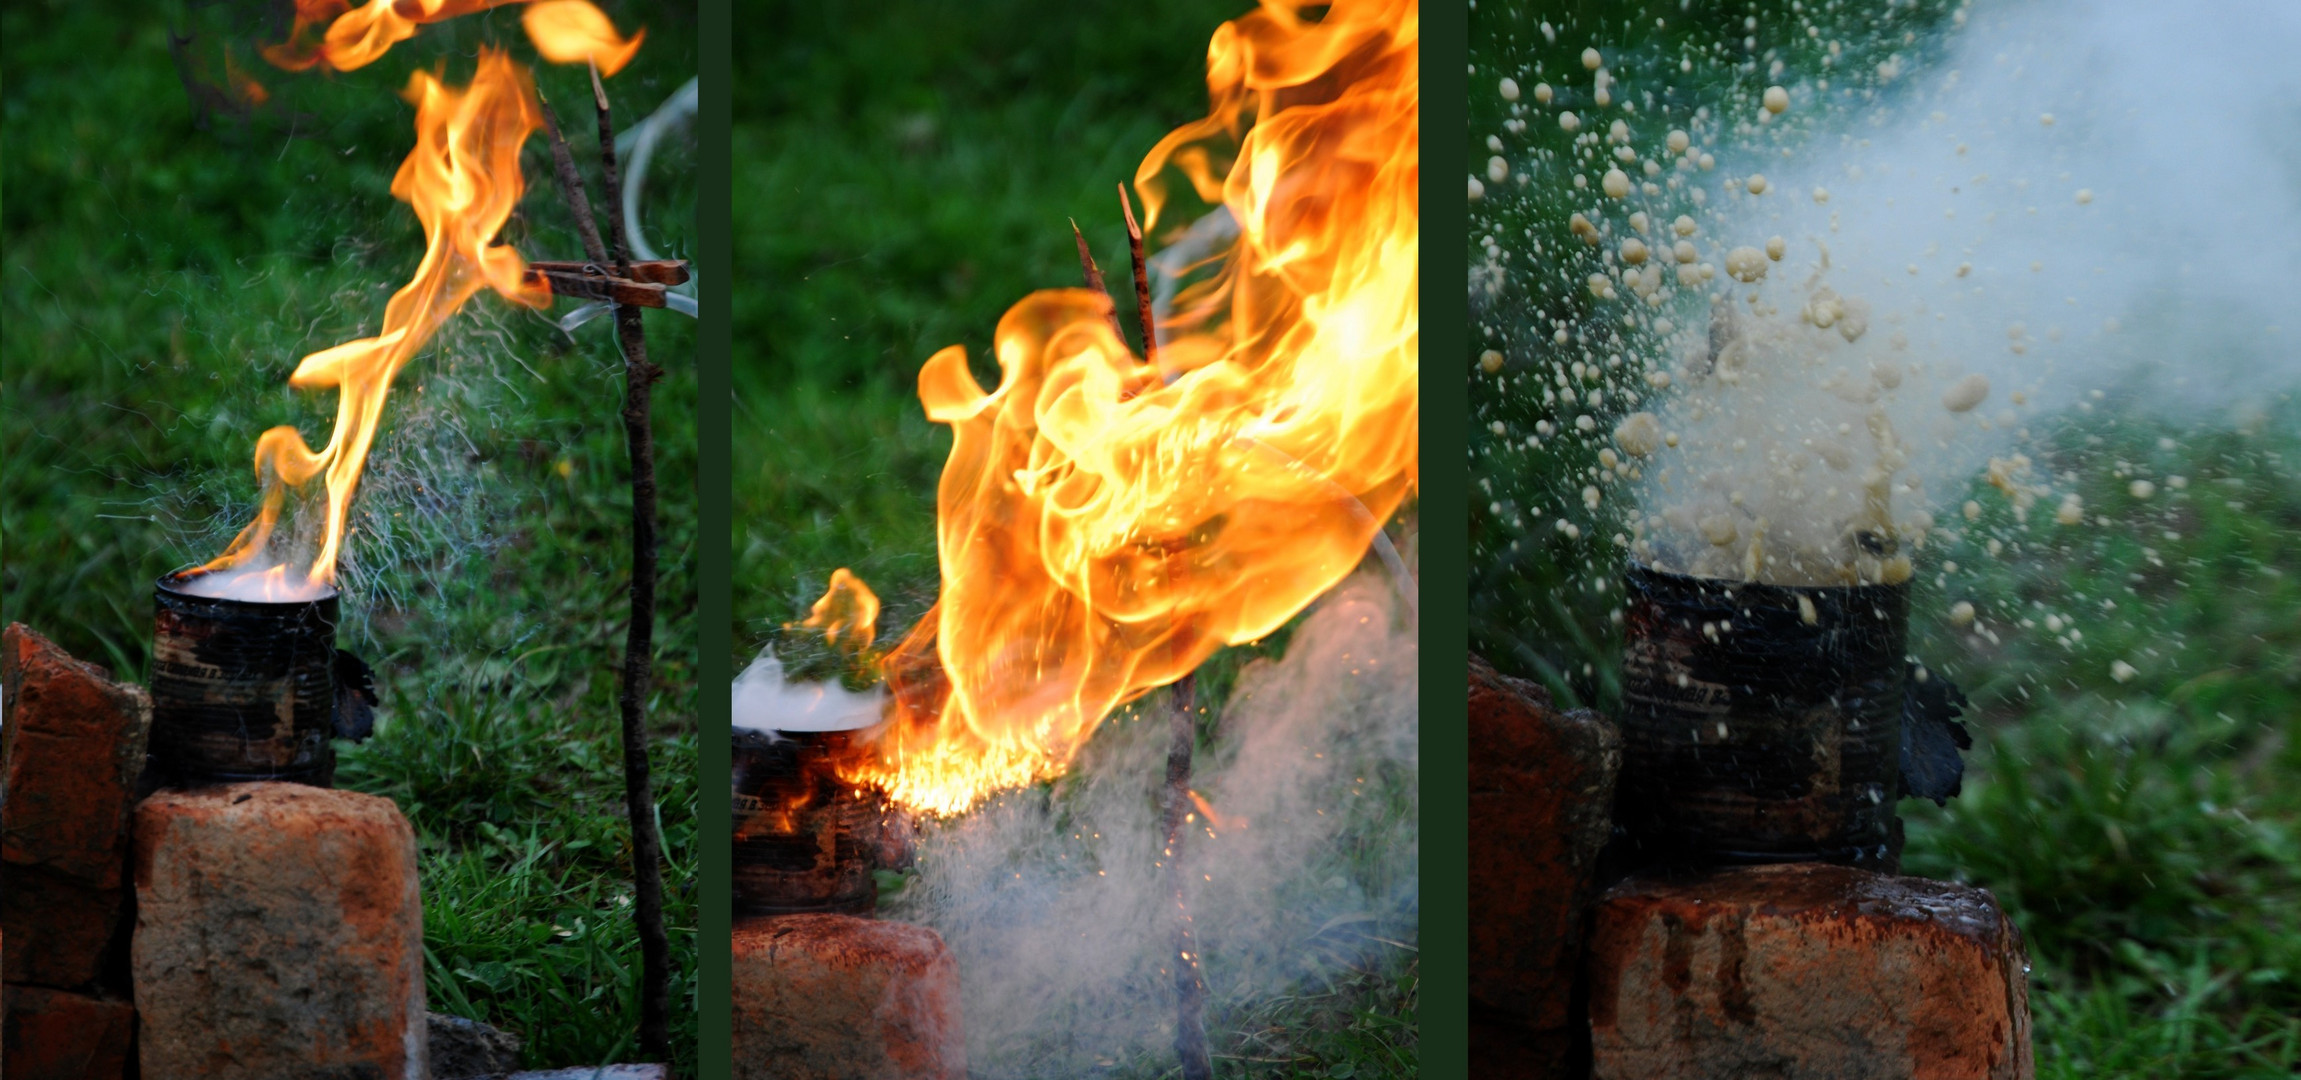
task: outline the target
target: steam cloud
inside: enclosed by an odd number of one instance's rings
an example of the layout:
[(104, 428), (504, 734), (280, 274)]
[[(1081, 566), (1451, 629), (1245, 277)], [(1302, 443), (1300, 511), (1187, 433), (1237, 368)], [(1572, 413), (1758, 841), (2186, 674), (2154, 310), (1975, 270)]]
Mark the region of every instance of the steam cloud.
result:
[[(1416, 640), (1385, 577), (1361, 573), (1323, 598), (1297, 629), (1282, 659), (1251, 664), (1224, 708), (1218, 749), (1196, 761), (1193, 784), (1220, 816), (1211, 824), (1202, 813), (1183, 845), (1193, 927), (1205, 957), (1211, 1021), (1226, 1003), (1290, 990), (1332, 963), (1360, 961), (1410, 942), (1417, 901)], [(1084, 1075), (1097, 1065), (1137, 1054), (1170, 1054), (1175, 1012), (1170, 949), (1174, 909), (1158, 859), (1161, 841), (1159, 804), (1168, 739), (1164, 696), (1107, 722), (1052, 793), (1010, 793), (921, 836), (918, 879), (888, 914), (934, 926), (958, 955), (971, 1067), (985, 1075)]]
[[(2301, 7), (2272, 0), (2227, 0), (2201, 6), (2115, 0), (1978, 6), (1938, 61), (1884, 86), (1876, 106), (1838, 116), (1795, 157), (1721, 161), (1719, 173), (1765, 171), (1776, 189), (1763, 198), (1736, 198), (1721, 211), (1738, 244), (1776, 233), (1791, 241), (1771, 291), (1805, 276), (1822, 240), (1830, 247), (1829, 285), (1873, 304), (1873, 334), (1906, 333), (1909, 359), (1936, 361), (1930, 394), (1904, 393), (1893, 408), (1918, 477), (1943, 494), (2011, 442), (2007, 421), (2082, 404), (2099, 388), (2202, 419), (2215, 414), (2240, 426), (2256, 421), (2263, 393), (2291, 389), (2301, 368), (2301, 178)], [(1995, 391), (1979, 410), (1958, 422), (1939, 403), (1956, 372), (1985, 374)], [(2030, 399), (2018, 417), (2005, 416), (2013, 390)], [(1994, 419), (1993, 434), (1974, 436), (1974, 419)]]

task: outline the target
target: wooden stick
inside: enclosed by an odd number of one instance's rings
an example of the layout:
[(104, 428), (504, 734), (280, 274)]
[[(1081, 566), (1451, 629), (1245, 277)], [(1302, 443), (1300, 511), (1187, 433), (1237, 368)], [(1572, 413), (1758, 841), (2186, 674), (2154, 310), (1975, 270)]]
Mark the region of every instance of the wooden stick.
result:
[[(659, 259), (631, 262), (628, 281), (671, 286), (685, 283), (690, 277), (690, 268), (684, 260)], [(529, 260), (528, 270), (545, 274), (560, 274), (597, 276), (606, 274), (606, 260), (604, 254), (599, 260), (584, 262), (561, 260)]]
[(1132, 212), (1130, 201), (1125, 184), (1121, 183), (1118, 187), (1129, 238), (1137, 303), (1138, 316), (1143, 336), (1145, 361), (1155, 368), (1157, 364), (1157, 345), (1150, 288), (1147, 276), (1147, 264), (1144, 253), (1144, 236)]
[(606, 301), (620, 305), (644, 308), (663, 308), (667, 306), (665, 285), (627, 280), (617, 277), (541, 268), (531, 263), (523, 275), (523, 283), (547, 285), (555, 297), (572, 299)]
[[(1187, 879), (1181, 868), (1180, 854), (1188, 810), (1196, 731), (1194, 715), (1195, 672), (1183, 675), (1173, 686), (1174, 706), (1170, 718), (1170, 742), (1163, 807), (1165, 869), (1177, 912), (1173, 940), (1178, 1014), (1175, 1044), (1184, 1080), (1211, 1080), (1213, 1074), (1204, 1023), (1205, 987), (1185, 894)], [(1129, 238), (1139, 321), (1143, 332), (1145, 361), (1156, 368), (1157, 343), (1141, 230), (1134, 216), (1124, 183), (1118, 185)]]
[(547, 99), (543, 98), (539, 88), (538, 97), (552, 149), (559, 186), (573, 218), (587, 256), (592, 262), (604, 264), (607, 258), (583, 184), (554, 112)]
[(1204, 1024), (1205, 987), (1185, 894), (1186, 877), (1182, 871), (1180, 855), (1188, 810), (1195, 735), (1194, 715), (1195, 673), (1175, 682), (1163, 810), (1165, 870), (1175, 906), (1173, 944), (1174, 981), (1179, 1003), (1175, 1044), (1185, 1080), (1211, 1080), (1212, 1069)]
[[(1104, 277), (1092, 257), (1090, 249), (1074, 219), (1071, 222), (1087, 287), (1108, 297), (1108, 292)], [(1114, 333), (1123, 344), (1124, 334), (1117, 316), (1114, 304), (1109, 314), (1109, 321)]]
[[(620, 701), (627, 809), (632, 828), (635, 881), (635, 914), (642, 952), (639, 1041), (642, 1054), (661, 1061), (669, 1058), (668, 1013), (669, 949), (662, 907), (661, 841), (656, 829), (647, 741), (646, 704), (652, 681), (652, 637), (657, 569), (656, 482), (650, 412), (651, 385), (662, 372), (648, 361), (640, 308), (618, 303), (615, 316), (626, 367), (627, 390), (623, 413), (632, 468), (632, 570), (629, 619)], [(595, 64), (589, 69), (597, 108), (605, 204), (621, 207), (611, 110)], [(623, 214), (612, 214), (616, 276), (630, 278), (631, 264)]]

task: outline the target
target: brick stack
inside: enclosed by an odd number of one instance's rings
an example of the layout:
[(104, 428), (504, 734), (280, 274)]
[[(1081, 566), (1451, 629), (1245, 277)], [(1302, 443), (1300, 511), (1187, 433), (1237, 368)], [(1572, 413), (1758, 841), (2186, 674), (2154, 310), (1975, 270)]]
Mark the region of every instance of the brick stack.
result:
[(129, 1000), (124, 935), (130, 902), (127, 874), (128, 826), (149, 732), (151, 704), (141, 688), (112, 682), (100, 668), (77, 661), (23, 625), (0, 630), (0, 680), (7, 714), (0, 730), (0, 823), (0, 861), (5, 863), (6, 887), (0, 890), (0, 972), (5, 981), (5, 1043), (0, 1070), (19, 1080), (120, 1078), (134, 1058), (135, 1016)]
[(139, 916), (133, 944), (134, 995), (143, 1026), (140, 1058), (145, 1076), (221, 1078), (321, 1075), (423, 1080), (427, 1072), (421, 915), (413, 829), (388, 798), (290, 783), (265, 782), (157, 792), (138, 807), (135, 824), (135, 880)]
[(2025, 950), (2019, 934), (1987, 891), (1942, 882), (1814, 863), (1711, 869), (1656, 867), (1628, 876), (1607, 847), (1622, 751), (1619, 737), (1605, 719), (1586, 711), (1560, 712), (1540, 688), (1499, 674), (1474, 656), (1470, 670), (1472, 1075), (1539, 1080), (1706, 1080), (1761, 1076), (1787, 1080), (2028, 1080), (2032, 1075)]
[(1558, 711), (1543, 687), (1500, 674), (1473, 656), (1469, 679), (1470, 899), (1470, 958), (1473, 1070), (1479, 1075), (1566, 1078), (1588, 1057), (1574, 1001), (1599, 853), (1610, 838), (1614, 786), (1623, 760), (1620, 735), (1607, 720), (1588, 710)]

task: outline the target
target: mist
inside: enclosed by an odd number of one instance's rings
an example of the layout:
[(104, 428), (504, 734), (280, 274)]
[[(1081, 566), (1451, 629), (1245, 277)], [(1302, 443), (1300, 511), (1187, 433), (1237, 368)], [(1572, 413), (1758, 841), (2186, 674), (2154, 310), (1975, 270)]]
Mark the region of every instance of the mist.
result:
[[(1361, 573), (1322, 598), (1294, 632), (1281, 659), (1252, 661), (1224, 706), (1215, 747), (1196, 761), (1192, 785), (1214, 814), (1196, 813), (1182, 850), (1189, 910), (1204, 962), (1211, 1024), (1227, 1005), (1297, 991), (1321, 974), (1411, 948), (1417, 894), (1416, 733), (1416, 638), (1386, 577)], [(1170, 1055), (1176, 1004), (1171, 972), (1174, 905), (1160, 857), (1160, 801), (1168, 742), (1167, 697), (1161, 693), (1113, 715), (1053, 789), (1003, 793), (962, 818), (928, 826), (920, 842), (917, 879), (885, 914), (933, 926), (958, 956), (971, 1070), (980, 1075), (1077, 1075), (1140, 1055)]]

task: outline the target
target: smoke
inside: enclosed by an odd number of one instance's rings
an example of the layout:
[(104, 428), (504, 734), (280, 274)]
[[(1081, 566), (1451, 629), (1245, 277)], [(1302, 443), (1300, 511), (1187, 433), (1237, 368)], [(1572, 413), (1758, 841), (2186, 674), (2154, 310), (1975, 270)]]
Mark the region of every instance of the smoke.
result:
[[(2082, 521), (2083, 508), (2027, 457), (2036, 424), (2111, 402), (2188, 421), (2258, 424), (2263, 397), (2291, 388), (2301, 372), (2300, 246), (2289, 242), (2301, 222), (2301, 77), (2282, 61), (2301, 48), (2301, 8), (2227, 2), (2210, 15), (2120, 0), (2110, 3), (2039, 2), (1956, 12), (1935, 60), (1919, 69), (1889, 42), (1867, 42), (1854, 69), (1768, 70), (1770, 105), (1747, 83), (1680, 122), (1718, 150), (1714, 173), (1669, 154), (1672, 194), (1635, 219), (1600, 245), (1612, 269), (1589, 282), (1606, 299), (1659, 311), (1641, 321), (1661, 392), (1615, 442), (1634, 457), (1671, 445), (1641, 476), (1637, 555), (1680, 570), (1800, 584), (1909, 578), (1909, 552), (1893, 555), (1893, 537), (1919, 538), (1954, 515), (1973, 476), (1984, 471), (2025, 517), (2038, 497), (2058, 493), (2057, 521)], [(1607, 142), (1662, 141), (1613, 120)], [(1609, 203), (1632, 189), (1612, 172)]]
[[(1779, 295), (1818, 264), (1820, 245), (1828, 245), (1830, 288), (1869, 301), (1873, 330), (1933, 375), (1924, 393), (1904, 393), (1893, 407), (1921, 480), (1960, 482), (2028, 420), (2114, 394), (2159, 409), (2244, 423), (2263, 393), (2291, 389), (2301, 370), (2301, 190), (2301, 7), (2272, 0), (2229, 0), (2205, 5), (2055, 1), (1979, 6), (1949, 36), (1937, 63), (1884, 84), (1874, 103), (1835, 99), (1812, 143), (1786, 160), (1763, 152), (1726, 156), (1719, 174), (1764, 171), (1774, 190), (1756, 198), (1729, 187), (1720, 212), (1740, 244), (1783, 235), (1791, 251), (1767, 287)], [(1982, 407), (1962, 417), (1941, 407), (1941, 395), (1956, 380), (1978, 372), (1993, 389)], [(1825, 97), (1810, 81), (1791, 88), (1803, 103)]]
[[(1215, 814), (1197, 813), (1181, 852), (1189, 909), (1205, 963), (1210, 1022), (1218, 1022), (1225, 1006), (1295, 991), (1322, 972), (1408, 947), (1416, 920), (1416, 639), (1386, 578), (1361, 573), (1329, 594), (1300, 622), (1281, 659), (1252, 661), (1223, 708), (1216, 748), (1197, 759), (1192, 785)], [(1160, 801), (1168, 742), (1165, 698), (1159, 695), (1108, 720), (1065, 777), (1048, 789), (1009, 793), (960, 818), (928, 827), (921, 840), (917, 878), (889, 913), (939, 930), (959, 960), (971, 1068), (980, 1076), (1075, 1075), (1134, 1056), (1170, 1054), (1176, 1004), (1171, 972), (1175, 908), (1160, 857)]]

